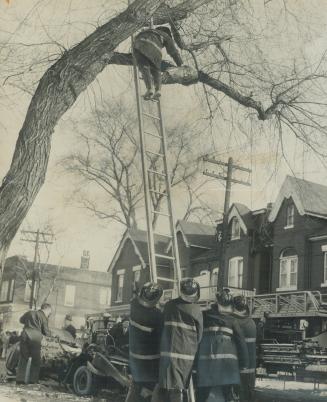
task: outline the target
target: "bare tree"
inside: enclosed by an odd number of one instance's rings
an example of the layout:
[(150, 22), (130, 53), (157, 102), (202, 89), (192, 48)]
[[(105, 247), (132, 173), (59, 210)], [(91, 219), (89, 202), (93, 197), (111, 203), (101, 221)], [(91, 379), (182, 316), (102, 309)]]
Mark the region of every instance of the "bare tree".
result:
[[(173, 0), (169, 1), (155, 0), (135, 0), (128, 8), (102, 25), (69, 50), (59, 46), (59, 53), (42, 61), (47, 69), (40, 80), (31, 100), (24, 123), (18, 137), (11, 165), (0, 188), (0, 259), (3, 264), (9, 245), (32, 204), (44, 181), (49, 158), (52, 134), (58, 121), (75, 102), (78, 97), (108, 64), (131, 65), (131, 55), (114, 52), (117, 46), (135, 32), (149, 23), (150, 16), (154, 15), (154, 23), (170, 23), (180, 34), (183, 40), (180, 46), (188, 50), (194, 65), (190, 68), (174, 68), (168, 63), (162, 63), (165, 83), (186, 85), (201, 83), (206, 87), (205, 98), (211, 113), (217, 110), (225, 97), (238, 107), (236, 111), (253, 111), (259, 120), (268, 121), (282, 145), (284, 133), (291, 133), (317, 152), (323, 154), (319, 146), (325, 138), (327, 126), (325, 120), (326, 95), (324, 85), (326, 78), (324, 67), (325, 55), (319, 60), (298, 59), (290, 57), (287, 64), (267, 58), (265, 30), (260, 23), (262, 18), (248, 1)], [(290, 19), (294, 12), (288, 8), (289, 1), (266, 2), (264, 13), (269, 14), (269, 7), (280, 7)], [(282, 37), (277, 30), (271, 34), (277, 39)], [(242, 113), (242, 117), (248, 118), (248, 113)]]
[[(116, 103), (104, 103), (101, 107), (95, 110), (88, 120), (83, 120), (79, 126), (75, 126), (74, 131), (79, 133), (79, 148), (62, 160), (63, 165), (68, 172), (75, 175), (81, 180), (78, 184), (74, 196), (84, 207), (100, 218), (115, 221), (129, 228), (137, 227), (138, 216), (137, 212), (139, 207), (143, 204), (143, 187), (140, 154), (136, 115), (126, 104)], [(166, 128), (167, 137), (168, 157), (171, 170), (171, 187), (186, 187), (192, 190), (192, 181), (199, 172), (200, 159), (194, 152), (192, 145), (192, 137), (198, 134), (185, 123)], [(160, 210), (165, 196), (166, 189), (161, 176), (149, 173), (149, 179), (151, 190), (151, 199), (154, 210)], [(162, 158), (160, 158), (162, 142), (154, 137), (153, 141), (147, 144), (148, 149), (152, 149), (153, 153), (147, 153), (151, 170), (162, 171)], [(151, 131), (156, 132), (160, 128), (153, 124)], [(153, 217), (153, 224), (157, 223), (158, 216), (156, 213)], [(188, 218), (192, 213), (192, 208), (188, 204)]]

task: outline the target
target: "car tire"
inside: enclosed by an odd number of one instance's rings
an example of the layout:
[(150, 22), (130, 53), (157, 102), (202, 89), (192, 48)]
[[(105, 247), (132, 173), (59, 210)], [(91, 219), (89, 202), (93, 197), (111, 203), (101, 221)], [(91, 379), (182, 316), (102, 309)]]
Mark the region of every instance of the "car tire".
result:
[(95, 395), (96, 391), (96, 378), (94, 374), (85, 366), (81, 366), (75, 371), (73, 379), (73, 387), (74, 391), (78, 396), (82, 396)]

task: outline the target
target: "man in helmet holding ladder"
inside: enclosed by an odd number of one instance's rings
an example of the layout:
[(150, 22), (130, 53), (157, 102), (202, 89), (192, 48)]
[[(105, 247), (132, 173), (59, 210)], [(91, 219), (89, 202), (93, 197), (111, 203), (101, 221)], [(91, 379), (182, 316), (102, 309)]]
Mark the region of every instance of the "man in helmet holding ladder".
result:
[[(145, 101), (152, 99), (158, 100), (161, 95), (161, 72), (162, 50), (164, 47), (167, 52), (174, 60), (177, 66), (182, 66), (183, 62), (174, 42), (171, 31), (168, 27), (163, 26), (159, 26), (154, 29), (147, 29), (139, 33), (135, 38), (133, 45), (133, 52), (138, 66), (141, 72), (147, 91), (144, 96)], [(153, 82), (154, 84), (155, 94), (153, 91)]]
[(161, 340), (160, 354), (159, 375), (159, 396), (158, 400), (165, 402), (182, 402), (185, 393), (189, 386), (191, 378), (193, 365), (198, 346), (202, 336), (203, 326), (202, 312), (199, 305), (195, 303), (200, 299), (200, 286), (194, 279), (186, 278), (180, 281), (180, 297), (167, 302), (164, 308), (164, 325)]
[(142, 286), (139, 292), (137, 292), (131, 303), (129, 334), (129, 358), (130, 368), (133, 380), (130, 386), (126, 402), (143, 401), (149, 401), (155, 386), (158, 382), (158, 378), (160, 351), (160, 337), (162, 329), (162, 313), (156, 306), (164, 292), (158, 284), (148, 282)]
[(233, 392), (233, 385), (240, 385), (240, 369), (248, 367), (248, 352), (244, 337), (237, 320), (232, 316), (233, 310), (233, 299), (228, 289), (224, 289), (216, 294), (217, 303), (213, 305), (210, 310), (204, 311), (204, 334), (200, 344), (197, 359), (197, 379), (198, 391), (197, 402), (228, 402), (234, 399)]

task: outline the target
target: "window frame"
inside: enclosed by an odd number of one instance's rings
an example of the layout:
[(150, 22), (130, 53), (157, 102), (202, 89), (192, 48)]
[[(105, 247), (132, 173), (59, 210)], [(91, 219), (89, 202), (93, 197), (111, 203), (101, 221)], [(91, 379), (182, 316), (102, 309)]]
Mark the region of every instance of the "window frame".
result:
[[(70, 284), (65, 284), (65, 291), (64, 302), (64, 306), (70, 307), (74, 307), (75, 305), (76, 289), (76, 285)], [(68, 303), (67, 300), (67, 288), (69, 287), (74, 289), (73, 296), (73, 300), (72, 304)]]
[[(15, 279), (11, 278), (13, 279), (6, 279), (1, 282), (0, 293), (0, 303), (9, 303), (13, 302), (14, 293)], [(2, 288), (4, 283), (8, 283), (5, 293), (6, 294), (4, 300), (2, 300)]]
[(295, 228), (294, 227), (295, 209), (294, 204), (288, 204), (286, 210), (286, 224), (284, 228), (285, 229)]
[[(241, 256), (237, 256), (229, 259), (228, 268), (228, 286), (229, 286), (233, 288), (242, 289), (243, 287), (244, 267), (244, 258)], [(237, 271), (235, 270), (234, 274), (235, 275), (231, 276), (231, 269), (233, 264), (237, 264), (236, 269), (237, 267)], [(232, 285), (231, 281), (231, 277), (232, 278), (234, 279), (234, 283)]]
[[(123, 300), (123, 293), (125, 278), (125, 270), (118, 270), (117, 273), (117, 290), (115, 303), (121, 303)], [(120, 287), (120, 280), (122, 277), (122, 283)]]
[[(240, 239), (241, 233), (241, 227), (239, 219), (235, 216), (234, 216), (231, 221), (231, 240), (236, 240)], [(237, 228), (237, 231), (234, 229)], [(236, 225), (237, 223), (237, 227)]]
[[(288, 256), (283, 256), (283, 252), (280, 257), (279, 270), (279, 286), (276, 291), (283, 291), (298, 290), (298, 255), (296, 254)], [(292, 274), (295, 275), (296, 280), (295, 281), (295, 285), (292, 281)], [(292, 271), (292, 266), (297, 268)], [(283, 265), (285, 269), (283, 273), (282, 271)], [(282, 274), (284, 278), (282, 282)]]

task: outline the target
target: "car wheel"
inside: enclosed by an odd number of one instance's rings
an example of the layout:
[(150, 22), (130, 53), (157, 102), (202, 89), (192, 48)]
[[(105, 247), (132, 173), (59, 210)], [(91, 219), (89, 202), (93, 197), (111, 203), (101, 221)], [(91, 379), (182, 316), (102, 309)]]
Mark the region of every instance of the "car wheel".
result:
[(78, 396), (82, 396), (93, 395), (96, 393), (96, 377), (90, 371), (86, 366), (80, 366), (76, 371), (74, 375), (73, 381), (73, 385), (74, 391)]

